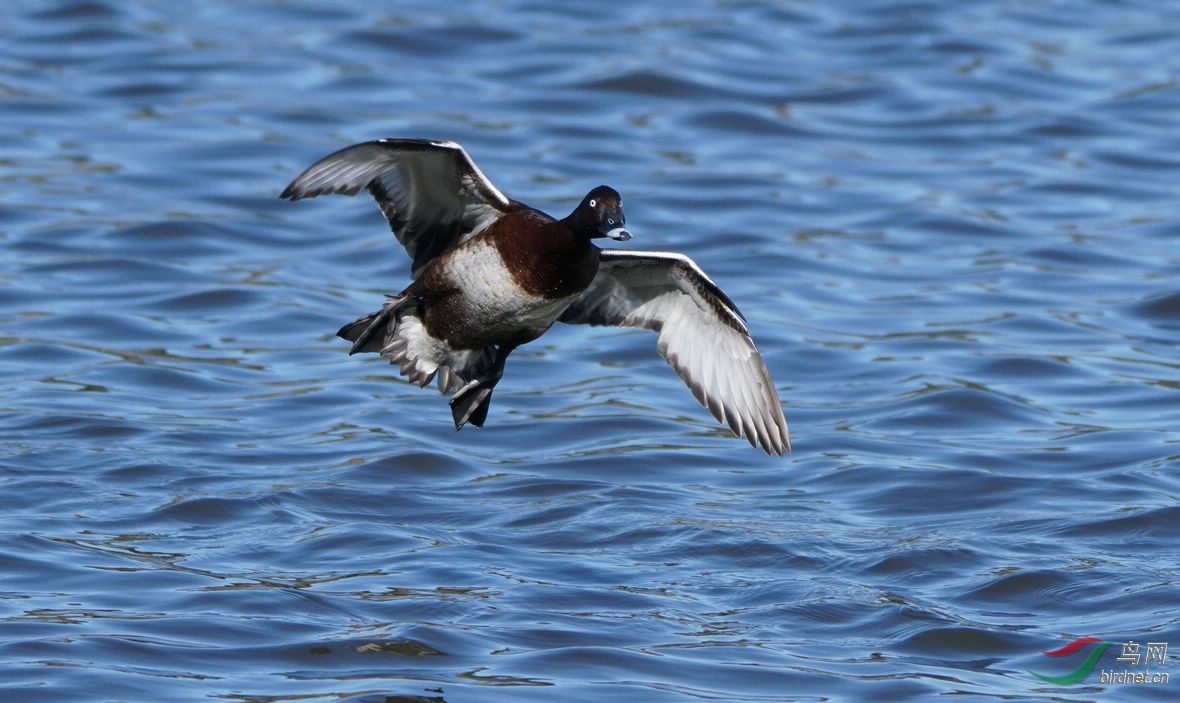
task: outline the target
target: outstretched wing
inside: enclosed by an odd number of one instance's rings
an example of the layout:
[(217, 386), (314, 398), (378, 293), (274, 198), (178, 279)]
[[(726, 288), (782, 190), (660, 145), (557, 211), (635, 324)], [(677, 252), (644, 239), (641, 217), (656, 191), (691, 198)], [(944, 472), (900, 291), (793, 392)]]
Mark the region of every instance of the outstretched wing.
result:
[(596, 278), (561, 317), (562, 322), (637, 327), (658, 331), (657, 350), (677, 372), (696, 397), (720, 421), (727, 424), (737, 436), (745, 437), (753, 447), (760, 445), (768, 453), (790, 451), (788, 428), (775, 386), (736, 306), (690, 258), (676, 253), (641, 251), (603, 250)]
[(456, 142), (409, 139), (383, 139), (350, 146), (333, 153), (314, 164), (287, 186), (280, 197), (295, 200), (333, 193), (354, 195), (364, 187), (374, 196), (397, 238), (413, 259), (412, 274), (415, 278), (432, 259), (481, 231), (512, 208), (514, 204), (487, 179), (460, 145)]

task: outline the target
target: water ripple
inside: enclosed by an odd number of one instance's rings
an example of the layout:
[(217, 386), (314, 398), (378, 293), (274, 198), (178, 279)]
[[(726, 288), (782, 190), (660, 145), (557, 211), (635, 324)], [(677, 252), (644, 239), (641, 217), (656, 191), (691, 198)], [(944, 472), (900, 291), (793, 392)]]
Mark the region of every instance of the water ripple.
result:
[[(1038, 700), (1137, 699), (1169, 691), (1101, 684), (1055, 689), (1026, 673), (1046, 668), (1042, 653), (1081, 635), (1136, 642), (1177, 640), (1178, 446), (1175, 133), (1180, 15), (1163, 3), (784, 3), (646, 2), (611, 7), (519, 1), (448, 8), (417, 0), (389, 8), (301, 2), (183, 5), (86, 0), (6, 10), (0, 89), (11, 128), (0, 135), (0, 321), (0, 655), (4, 701), (70, 699), (89, 689), (115, 700), (356, 701), (565, 700), (906, 700), (950, 695)], [(396, 135), (458, 139), (505, 193), (561, 216), (587, 188), (607, 181), (625, 194), (635, 247), (686, 251), (739, 303), (786, 402), (796, 453), (784, 461), (760, 456), (714, 423), (657, 355), (649, 334), (562, 326), (515, 354), (486, 427), (454, 431), (444, 397), (402, 382), (382, 360), (351, 357), (333, 332), (408, 283), (405, 256), (368, 198), (279, 201), (280, 188), (316, 157), (357, 140)]]

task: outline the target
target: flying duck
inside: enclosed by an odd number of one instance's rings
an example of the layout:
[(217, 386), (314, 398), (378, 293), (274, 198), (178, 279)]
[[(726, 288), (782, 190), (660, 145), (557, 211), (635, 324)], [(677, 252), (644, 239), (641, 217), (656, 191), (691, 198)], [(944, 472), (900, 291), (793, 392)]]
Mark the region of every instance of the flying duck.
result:
[(568, 216), (559, 220), (507, 197), (491, 183), (457, 142), (413, 139), (382, 139), (348, 146), (316, 162), (286, 187), (280, 197), (293, 200), (334, 193), (353, 195), (366, 188), (376, 200), (392, 230), (411, 258), (411, 284), (376, 311), (344, 326), (337, 335), (353, 343), (350, 353), (375, 352), (389, 358), (409, 380), (424, 386), (436, 378), (440, 392), (448, 394), (455, 427), (485, 424), (493, 389), (502, 377), (507, 356), (517, 347), (537, 338), (555, 322), (646, 328), (658, 332), (657, 352), (673, 367), (701, 404), (738, 436), (770, 453), (790, 452), (788, 428), (774, 383), (735, 304), (690, 258), (679, 253), (598, 248), (592, 239), (629, 240), (619, 193), (607, 186), (594, 187)]

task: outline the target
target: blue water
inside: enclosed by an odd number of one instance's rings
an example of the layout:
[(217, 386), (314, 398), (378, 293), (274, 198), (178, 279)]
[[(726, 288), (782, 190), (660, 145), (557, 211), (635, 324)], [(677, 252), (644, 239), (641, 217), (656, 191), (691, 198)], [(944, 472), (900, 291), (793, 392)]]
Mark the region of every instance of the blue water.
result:
[[(1180, 5), (1145, 0), (1012, 2), (472, 2), (324, 3), (304, 0), (188, 3), (80, 1), (3, 3), (0, 15), (0, 693), (2, 701), (621, 701), (1176, 700), (1180, 681)], [(599, 182), (623, 192), (633, 247), (682, 251), (696, 259), (742, 308), (785, 402), (795, 453), (769, 458), (719, 427), (656, 354), (650, 333), (564, 326), (514, 353), (485, 428), (455, 432), (443, 397), (403, 382), (378, 358), (351, 356), (334, 331), (406, 285), (409, 262), (367, 197), (281, 202), (276, 195), (301, 169), (337, 147), (385, 135), (457, 139), (505, 193), (560, 216)], [(1083, 661), (1040, 654), (1080, 637), (1168, 644), (1169, 684), (1048, 684), (1027, 672), (1064, 675)], [(1098, 668), (1127, 669), (1111, 646)]]

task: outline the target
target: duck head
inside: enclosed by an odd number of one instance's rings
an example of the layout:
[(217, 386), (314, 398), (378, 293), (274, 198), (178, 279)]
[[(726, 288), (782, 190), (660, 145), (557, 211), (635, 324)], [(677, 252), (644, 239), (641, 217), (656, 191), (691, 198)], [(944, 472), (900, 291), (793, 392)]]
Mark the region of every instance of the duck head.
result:
[(608, 237), (617, 241), (627, 241), (633, 236), (625, 229), (625, 217), (623, 212), (619, 193), (609, 186), (600, 185), (589, 192), (567, 219), (572, 229), (590, 238)]

